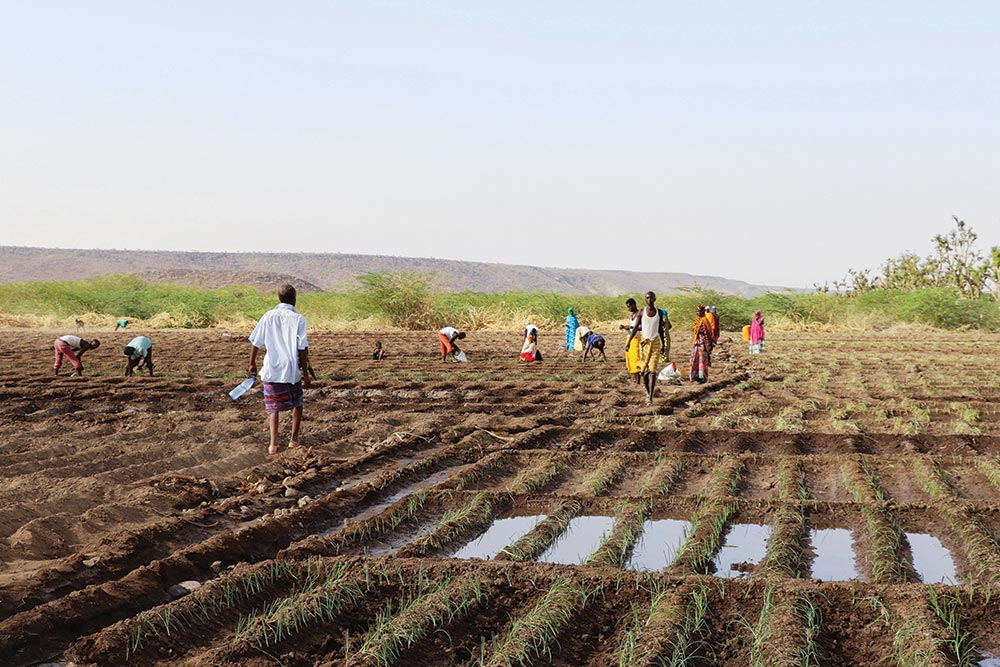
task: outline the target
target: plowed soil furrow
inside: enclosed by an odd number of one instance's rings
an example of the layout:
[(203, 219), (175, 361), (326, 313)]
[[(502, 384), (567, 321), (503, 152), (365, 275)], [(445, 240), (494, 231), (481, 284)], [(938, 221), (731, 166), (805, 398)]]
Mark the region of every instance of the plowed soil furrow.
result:
[[(1000, 652), (1000, 634), (988, 612), (1000, 597), (1000, 370), (996, 336), (936, 334), (921, 338), (769, 333), (767, 354), (750, 357), (736, 335), (722, 335), (707, 384), (660, 385), (650, 408), (613, 353), (606, 364), (555, 351), (556, 333), (542, 337), (543, 363), (522, 364), (517, 334), (469, 334), (469, 364), (439, 361), (434, 333), (379, 334), (390, 358), (372, 363), (366, 334), (310, 333), (311, 357), (319, 378), (307, 394), (301, 448), (268, 456), (259, 388), (235, 403), (225, 393), (240, 380), (247, 361), (246, 332), (150, 331), (159, 356), (156, 377), (122, 378), (115, 353), (135, 332), (99, 333), (105, 344), (86, 361), (86, 377), (51, 376), (51, 332), (18, 331), (0, 353), (0, 609), (0, 662), (19, 666), (61, 655), (80, 664), (497, 665), (520, 661), (570, 665), (655, 664), (685, 655), (702, 665), (785, 664), (793, 655), (832, 665), (908, 663), (934, 648), (930, 664), (956, 664), (960, 650)], [(673, 350), (683, 368), (687, 334), (674, 330)]]

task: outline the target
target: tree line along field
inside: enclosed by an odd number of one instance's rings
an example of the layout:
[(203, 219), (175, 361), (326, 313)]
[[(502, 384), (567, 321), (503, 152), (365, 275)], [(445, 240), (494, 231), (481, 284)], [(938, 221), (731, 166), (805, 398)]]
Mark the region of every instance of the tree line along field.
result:
[[(608, 337), (608, 363), (582, 363), (542, 332), (543, 363), (519, 363), (519, 333), (472, 334), (466, 341), (470, 364), (441, 363), (434, 331), (379, 334), (390, 358), (377, 363), (368, 358), (375, 335), (315, 332), (309, 349), (319, 380), (306, 394), (302, 448), (268, 458), (259, 387), (234, 404), (225, 393), (246, 373), (246, 331), (150, 331), (158, 376), (121, 378), (120, 349), (135, 332), (102, 333), (102, 348), (85, 356), (85, 377), (51, 376), (51, 332), (11, 331), (0, 355), (0, 664), (153, 665), (975, 665), (1000, 653), (1000, 410), (1000, 335), (932, 332), (922, 337), (769, 332), (767, 354), (750, 357), (738, 335), (724, 332), (707, 384), (660, 385), (652, 409), (624, 371), (618, 337)], [(685, 366), (689, 334), (674, 328), (673, 358)]]

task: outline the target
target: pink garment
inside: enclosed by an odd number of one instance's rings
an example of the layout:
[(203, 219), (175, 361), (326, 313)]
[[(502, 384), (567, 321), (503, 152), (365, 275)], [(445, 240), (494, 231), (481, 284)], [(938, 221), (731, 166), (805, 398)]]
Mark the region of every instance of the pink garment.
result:
[(765, 335), (763, 324), (763, 319), (760, 311), (756, 311), (750, 327), (750, 344), (755, 345), (759, 343), (764, 339)]
[(55, 350), (54, 367), (54, 371), (58, 372), (60, 368), (64, 356), (68, 359), (76, 371), (81, 372), (83, 367), (82, 362), (78, 359), (71, 346), (61, 339), (56, 339), (54, 345)]

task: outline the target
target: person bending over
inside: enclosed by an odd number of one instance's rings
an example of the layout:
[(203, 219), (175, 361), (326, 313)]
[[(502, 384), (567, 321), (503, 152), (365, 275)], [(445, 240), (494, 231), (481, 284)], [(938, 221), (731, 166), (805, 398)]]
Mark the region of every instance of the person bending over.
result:
[(593, 351), (592, 358), (596, 359), (599, 353), (601, 360), (606, 362), (605, 350), (605, 341), (604, 337), (590, 330), (586, 327), (580, 327), (580, 337), (584, 344), (584, 351), (581, 360), (586, 361)]
[(152, 377), (154, 370), (153, 361), (152, 342), (148, 337), (142, 336), (136, 336), (124, 349), (124, 354), (127, 360), (124, 373), (125, 376), (133, 376), (135, 370), (141, 369), (144, 365), (148, 370), (149, 376)]
[(69, 360), (74, 369), (72, 375), (83, 375), (82, 355), (88, 350), (98, 348), (101, 342), (96, 339), (89, 341), (74, 335), (66, 335), (54, 340), (55, 357), (54, 362), (54, 374), (58, 375), (64, 357)]
[(461, 351), (455, 341), (464, 339), (467, 334), (453, 327), (447, 326), (439, 331), (439, 338), (441, 357), (442, 361), (446, 361), (447, 356), (451, 355), (454, 356)]

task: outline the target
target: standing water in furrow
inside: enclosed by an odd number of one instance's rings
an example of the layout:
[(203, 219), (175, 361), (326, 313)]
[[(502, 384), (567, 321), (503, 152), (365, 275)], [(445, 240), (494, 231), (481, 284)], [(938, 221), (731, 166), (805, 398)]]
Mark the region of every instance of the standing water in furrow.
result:
[(673, 561), (689, 534), (692, 526), (691, 521), (674, 519), (660, 519), (658, 520), (648, 520), (643, 523), (643, 531), (633, 551), (631, 558), (626, 567), (635, 570), (661, 570), (667, 568)]
[(505, 547), (511, 545), (526, 534), (547, 517), (543, 515), (531, 515), (500, 518), (491, 525), (487, 531), (462, 547), (451, 556), (453, 558), (468, 559), (472, 558), (486, 560), (492, 559)]
[(613, 528), (615, 518), (602, 516), (582, 516), (571, 519), (566, 530), (556, 540), (539, 558), (539, 562), (554, 563), (577, 565), (585, 561), (600, 545)]

